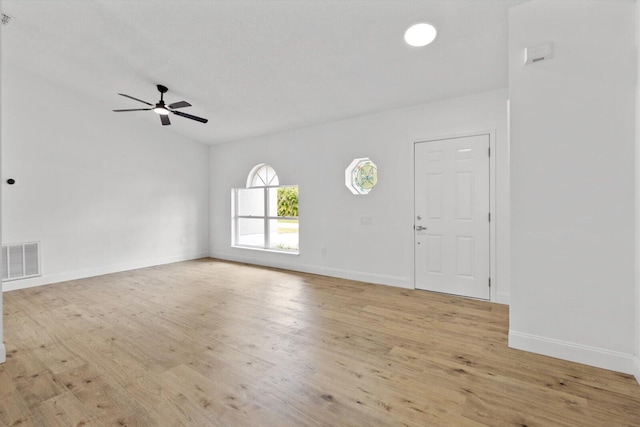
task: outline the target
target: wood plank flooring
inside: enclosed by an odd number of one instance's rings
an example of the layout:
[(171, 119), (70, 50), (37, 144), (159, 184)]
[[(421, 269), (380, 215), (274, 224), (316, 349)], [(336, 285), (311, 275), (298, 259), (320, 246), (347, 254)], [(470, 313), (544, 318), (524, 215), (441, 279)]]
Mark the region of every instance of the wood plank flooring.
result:
[(8, 351), (7, 363), (0, 365), (0, 425), (7, 426), (528, 426), (640, 426), (640, 387), (631, 376), (518, 351), (507, 348), (508, 310), (506, 306), (420, 291), (415, 291), (213, 260), (202, 259), (4, 293), (5, 340)]

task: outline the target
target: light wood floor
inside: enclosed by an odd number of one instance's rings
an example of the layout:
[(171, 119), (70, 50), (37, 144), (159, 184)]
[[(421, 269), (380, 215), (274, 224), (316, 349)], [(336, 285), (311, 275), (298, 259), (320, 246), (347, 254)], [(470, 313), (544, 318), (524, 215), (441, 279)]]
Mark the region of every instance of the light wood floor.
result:
[(13, 426), (181, 426), (532, 426), (640, 426), (640, 387), (631, 376), (507, 349), (508, 311), (506, 306), (429, 293), (255, 267), (207, 259), (151, 268), (5, 293), (4, 320), (8, 359), (0, 368), (0, 425)]

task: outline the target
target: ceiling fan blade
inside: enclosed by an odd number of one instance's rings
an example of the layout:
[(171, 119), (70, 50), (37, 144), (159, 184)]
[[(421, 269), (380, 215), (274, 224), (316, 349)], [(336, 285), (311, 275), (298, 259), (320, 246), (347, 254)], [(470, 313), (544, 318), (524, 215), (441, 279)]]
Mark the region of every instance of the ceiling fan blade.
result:
[(162, 125), (169, 125), (171, 124), (168, 115), (162, 114), (159, 115), (162, 123)]
[(179, 108), (190, 107), (191, 105), (191, 104), (185, 101), (180, 101), (168, 105), (169, 108)]
[(116, 112), (120, 112), (137, 111), (145, 111), (152, 110), (152, 108), (144, 108), (140, 109), (120, 109), (112, 110), (112, 111)]
[(180, 116), (204, 123), (208, 123), (208, 119), (203, 118), (188, 114), (180, 112), (181, 111), (174, 111), (170, 110), (172, 113)]
[(135, 100), (151, 106), (154, 104), (152, 104), (142, 100), (125, 94), (120, 93), (117, 95), (119, 95)]

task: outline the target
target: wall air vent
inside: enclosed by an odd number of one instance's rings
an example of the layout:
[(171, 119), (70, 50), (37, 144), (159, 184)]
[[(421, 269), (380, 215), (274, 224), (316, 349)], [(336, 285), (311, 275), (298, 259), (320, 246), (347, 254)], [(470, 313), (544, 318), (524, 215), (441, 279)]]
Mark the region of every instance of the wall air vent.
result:
[(29, 243), (2, 245), (2, 265), (3, 269), (2, 282), (8, 281), (40, 276), (40, 265), (39, 242), (33, 242)]

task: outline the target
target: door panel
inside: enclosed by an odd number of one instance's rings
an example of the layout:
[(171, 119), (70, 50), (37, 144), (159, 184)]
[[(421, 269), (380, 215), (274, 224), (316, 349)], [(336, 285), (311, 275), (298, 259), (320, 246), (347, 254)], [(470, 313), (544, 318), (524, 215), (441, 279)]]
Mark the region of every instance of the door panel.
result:
[(456, 220), (473, 220), (473, 199), (474, 201), (473, 192), (473, 174), (469, 172), (458, 172), (456, 176), (456, 192), (457, 196), (456, 205)]
[(474, 239), (470, 236), (457, 236), (456, 249), (456, 253), (457, 257), (456, 262), (456, 274), (460, 277), (465, 277), (474, 278)]
[(428, 245), (428, 261), (429, 259), (428, 268), (428, 273), (442, 274), (442, 256), (441, 258), (442, 250), (442, 236), (436, 235), (427, 235)]
[(415, 143), (415, 274), (416, 288), (486, 299), (490, 297), (489, 279), (490, 275), (489, 179), (489, 134)]
[(433, 219), (441, 219), (442, 213), (443, 178), (442, 174), (429, 174), (427, 177), (429, 187), (427, 193), (427, 197), (429, 198), (427, 206), (428, 218)]

